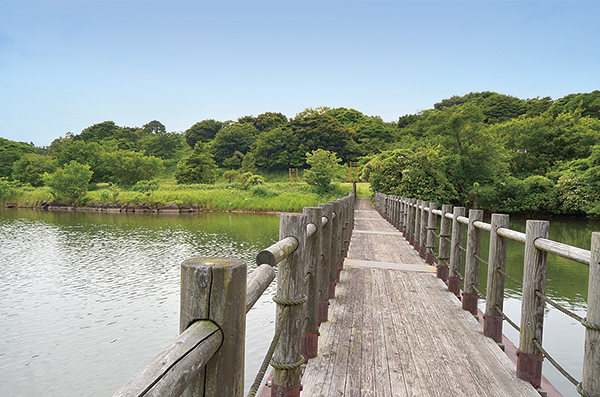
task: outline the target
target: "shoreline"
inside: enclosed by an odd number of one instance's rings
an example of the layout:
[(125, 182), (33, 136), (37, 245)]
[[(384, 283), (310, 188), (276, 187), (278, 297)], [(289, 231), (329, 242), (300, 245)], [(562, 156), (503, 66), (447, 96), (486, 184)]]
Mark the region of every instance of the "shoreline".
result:
[(19, 206), (8, 201), (3, 207), (8, 210), (15, 209), (21, 209), (42, 211), (65, 212), (80, 212), (117, 213), (123, 213), (130, 214), (134, 213), (141, 214), (175, 214), (198, 213), (237, 213), (260, 214), (278, 215), (286, 211), (267, 211), (247, 209), (215, 210), (210, 210), (206, 209), (201, 205), (196, 205), (186, 206), (174, 204), (170, 204), (163, 206), (151, 206), (143, 204), (101, 204), (97, 203), (85, 206), (80, 206), (58, 203), (50, 203), (44, 202), (38, 205), (26, 206)]

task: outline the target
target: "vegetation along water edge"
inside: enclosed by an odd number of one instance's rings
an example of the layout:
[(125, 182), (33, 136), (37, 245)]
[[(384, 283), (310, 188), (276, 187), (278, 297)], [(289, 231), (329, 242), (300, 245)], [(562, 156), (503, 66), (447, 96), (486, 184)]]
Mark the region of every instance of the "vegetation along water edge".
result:
[(201, 120), (183, 132), (168, 132), (166, 127), (156, 119), (140, 127), (121, 127), (110, 121), (95, 124), (76, 134), (70, 133), (55, 139), (48, 148), (0, 138), (0, 202), (16, 206), (48, 206), (60, 203), (68, 206), (102, 208), (117, 206), (135, 210), (167, 208), (216, 210), (293, 211), (344, 195), (350, 188), (337, 182), (362, 181), (378, 192), (482, 209), (488, 212), (582, 216), (600, 218), (600, 91), (568, 95), (560, 99), (542, 98), (520, 99), (512, 96), (486, 91), (447, 98), (420, 112), (399, 117), (397, 121), (386, 122), (377, 116), (368, 116), (354, 109), (321, 107), (306, 109), (291, 119), (280, 113), (268, 112), (255, 116), (244, 116), (235, 121)]

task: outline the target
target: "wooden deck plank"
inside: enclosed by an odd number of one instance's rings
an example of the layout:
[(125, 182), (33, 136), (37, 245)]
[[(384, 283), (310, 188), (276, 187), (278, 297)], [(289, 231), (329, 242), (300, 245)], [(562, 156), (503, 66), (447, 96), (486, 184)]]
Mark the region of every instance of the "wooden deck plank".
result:
[[(435, 275), (400, 234), (388, 224), (377, 220), (380, 215), (359, 201), (356, 212), (357, 220), (348, 255), (336, 292), (336, 298), (331, 301), (329, 321), (321, 325), (318, 357), (309, 361), (303, 378), (304, 390), (301, 396), (434, 396), (447, 397), (462, 396), (537, 397), (538, 393), (527, 383), (516, 378), (514, 366), (492, 340), (483, 336), (480, 326), (470, 313), (463, 311), (459, 301)], [(375, 224), (386, 226), (375, 230)]]

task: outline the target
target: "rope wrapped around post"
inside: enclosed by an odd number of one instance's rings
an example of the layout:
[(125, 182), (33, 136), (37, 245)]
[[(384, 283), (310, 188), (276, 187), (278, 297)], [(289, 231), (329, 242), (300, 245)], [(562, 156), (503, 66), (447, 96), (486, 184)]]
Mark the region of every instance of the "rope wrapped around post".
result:
[(274, 300), (277, 304), (276, 329), (281, 328), (281, 334), (279, 342), (275, 348), (271, 364), (274, 368), (272, 395), (277, 395), (278, 390), (284, 391), (286, 396), (299, 396), (301, 387), (300, 382), (301, 373), (300, 365), (295, 365), (302, 360), (301, 351), (301, 343), (303, 336), (306, 313), (307, 292), (305, 278), (308, 269), (305, 261), (307, 221), (307, 215), (282, 214), (280, 220), (280, 240), (293, 236), (298, 242), (298, 248), (289, 254), (286, 259), (280, 262), (277, 278), (277, 294)]

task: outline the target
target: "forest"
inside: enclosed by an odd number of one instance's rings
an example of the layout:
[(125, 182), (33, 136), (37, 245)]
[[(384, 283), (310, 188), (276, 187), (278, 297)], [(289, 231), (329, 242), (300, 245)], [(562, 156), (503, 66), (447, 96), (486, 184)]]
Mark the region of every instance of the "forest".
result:
[[(434, 104), (433, 108), (400, 117), (397, 121), (386, 122), (377, 116), (368, 116), (354, 109), (321, 107), (306, 109), (291, 119), (280, 113), (267, 112), (256, 116), (243, 116), (234, 121), (201, 120), (183, 132), (168, 132), (166, 126), (154, 119), (141, 127), (120, 127), (110, 120), (93, 125), (76, 134), (70, 133), (56, 139), (47, 148), (0, 138), (0, 200), (6, 200), (7, 191), (21, 187), (48, 187), (56, 200), (70, 201), (82, 196), (80, 189), (61, 196), (73, 184), (80, 183), (83, 190), (99, 185), (127, 189), (171, 183), (180, 185), (226, 183), (261, 184), (272, 175), (286, 176), (290, 168), (299, 169), (304, 179), (325, 190), (331, 178), (322, 176), (325, 169), (336, 180), (348, 175), (348, 164), (356, 162), (360, 168), (360, 179), (371, 184), (372, 190), (497, 212), (600, 216), (600, 91), (568, 95), (559, 99), (543, 98), (523, 99), (487, 91), (452, 97)], [(320, 183), (314, 178), (321, 171)]]

